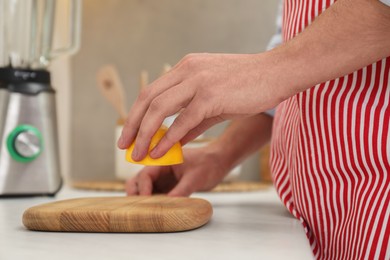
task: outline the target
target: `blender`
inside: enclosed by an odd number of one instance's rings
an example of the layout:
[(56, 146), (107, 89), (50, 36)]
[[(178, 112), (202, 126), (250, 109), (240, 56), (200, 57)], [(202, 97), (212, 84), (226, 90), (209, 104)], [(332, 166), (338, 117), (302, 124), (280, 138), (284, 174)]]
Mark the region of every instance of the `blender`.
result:
[(50, 61), (58, 57), (75, 53), (79, 46), (80, 30), (81, 4), (80, 0), (68, 0), (69, 8), (69, 42), (67, 47), (53, 48), (53, 39), (57, 0), (0, 0), (0, 193), (1, 197), (17, 196), (54, 195), (61, 188), (62, 180), (60, 172), (60, 166), (58, 140), (56, 112), (55, 91), (51, 85), (50, 75), (48, 68)]

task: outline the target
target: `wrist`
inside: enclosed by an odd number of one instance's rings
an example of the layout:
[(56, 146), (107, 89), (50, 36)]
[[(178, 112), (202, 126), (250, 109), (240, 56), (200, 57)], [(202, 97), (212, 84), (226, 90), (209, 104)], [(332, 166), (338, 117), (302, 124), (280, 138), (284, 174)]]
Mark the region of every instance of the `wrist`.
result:
[(265, 53), (264, 54), (264, 60), (267, 65), (267, 69), (265, 73), (265, 81), (269, 88), (273, 90), (271, 94), (279, 100), (279, 103), (304, 90), (311, 84), (310, 80), (305, 72), (306, 68), (305, 66), (308, 62), (306, 59), (305, 55), (303, 55), (304, 51), (299, 44), (285, 44)]
[(240, 157), (240, 153), (236, 153), (238, 149), (234, 149), (234, 148), (228, 141), (223, 138), (218, 138), (210, 143), (206, 148), (209, 155), (213, 157), (220, 167), (225, 174), (226, 174), (241, 162)]
[(261, 105), (266, 106), (262, 110), (262, 112), (275, 107), (285, 100), (299, 92), (301, 86), (298, 79), (294, 79), (294, 66), (290, 66), (294, 63), (293, 50), (278, 47), (273, 50), (257, 54), (255, 58), (257, 65), (257, 73), (260, 74), (260, 78), (257, 82), (261, 85), (259, 87), (262, 93), (262, 100), (266, 101)]
[(217, 139), (209, 144), (206, 148), (206, 152), (208, 153), (216, 159), (221, 167), (227, 172), (242, 162), (243, 160), (256, 151), (270, 140), (272, 129), (273, 118), (263, 113), (250, 117), (233, 120), (229, 126), (225, 130), (223, 134)]

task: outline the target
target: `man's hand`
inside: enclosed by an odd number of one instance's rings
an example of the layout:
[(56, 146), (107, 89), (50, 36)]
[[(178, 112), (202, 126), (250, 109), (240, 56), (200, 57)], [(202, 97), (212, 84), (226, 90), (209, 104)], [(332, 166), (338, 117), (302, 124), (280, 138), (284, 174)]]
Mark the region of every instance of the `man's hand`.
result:
[(191, 149), (187, 149), (183, 150), (185, 162), (183, 164), (171, 166), (166, 166), (146, 167), (135, 177), (127, 181), (126, 186), (126, 191), (128, 195), (150, 195), (153, 193), (168, 193), (169, 196), (187, 196), (196, 191), (205, 191), (213, 188), (222, 180), (229, 170), (226, 165), (223, 165), (219, 157), (219, 153), (210, 146), (206, 147)]
[(150, 153), (151, 158), (158, 158), (165, 154), (172, 145), (179, 141), (183, 144), (193, 139), (210, 127), (224, 120), (251, 116), (273, 107), (282, 100), (276, 88), (265, 88), (261, 85), (266, 81), (261, 77), (267, 69), (258, 59), (262, 54), (243, 55), (227, 54), (192, 54), (187, 56), (181, 61), (169, 72), (154, 82), (142, 92), (131, 109), (118, 144), (119, 148), (125, 149), (136, 139), (135, 149), (131, 157), (136, 161), (143, 159), (147, 154), (151, 138), (160, 126), (165, 118), (177, 112), (182, 111), (159, 144)]
[(149, 195), (153, 193), (167, 193), (171, 196), (187, 196), (196, 191), (201, 191), (210, 190), (218, 184), (230, 170), (243, 161), (247, 157), (269, 141), (271, 134), (273, 118), (265, 114), (259, 114), (252, 117), (234, 120), (219, 138), (205, 147), (193, 149), (184, 149), (184, 163), (179, 165), (169, 166), (146, 167), (135, 177), (127, 181), (126, 190), (128, 195)]

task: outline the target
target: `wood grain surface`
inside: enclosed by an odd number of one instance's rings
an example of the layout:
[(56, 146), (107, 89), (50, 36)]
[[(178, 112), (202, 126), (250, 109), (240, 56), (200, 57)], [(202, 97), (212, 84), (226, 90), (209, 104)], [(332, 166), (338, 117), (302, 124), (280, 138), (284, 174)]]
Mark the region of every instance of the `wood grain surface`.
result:
[(134, 196), (132, 197), (106, 197), (80, 198), (60, 201), (39, 205), (28, 209), (24, 212), (23, 219), (23, 223), (29, 230), (44, 231), (90, 232), (170, 232), (191, 230), (199, 227), (207, 223), (212, 215), (212, 207), (210, 203), (203, 199), (159, 196)]
[[(268, 183), (263, 183), (255, 181), (235, 181), (233, 182), (221, 183), (215, 187), (215, 188), (207, 192), (246, 192), (263, 190), (273, 186)], [(76, 181), (72, 183), (72, 187), (78, 189), (85, 190), (108, 191), (125, 191), (125, 181)]]

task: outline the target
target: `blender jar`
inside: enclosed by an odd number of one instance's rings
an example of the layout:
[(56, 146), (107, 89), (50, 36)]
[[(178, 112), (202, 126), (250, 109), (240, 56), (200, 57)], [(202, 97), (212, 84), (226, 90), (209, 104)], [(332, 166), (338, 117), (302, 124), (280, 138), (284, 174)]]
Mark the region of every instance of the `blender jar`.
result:
[(55, 22), (54, 22), (57, 0), (0, 0), (0, 67), (24, 68), (29, 69), (46, 69), (51, 60), (62, 55), (68, 55), (76, 52), (79, 46), (80, 36), (81, 0), (69, 0), (69, 41), (68, 46), (62, 47), (57, 49), (53, 49), (53, 34)]

